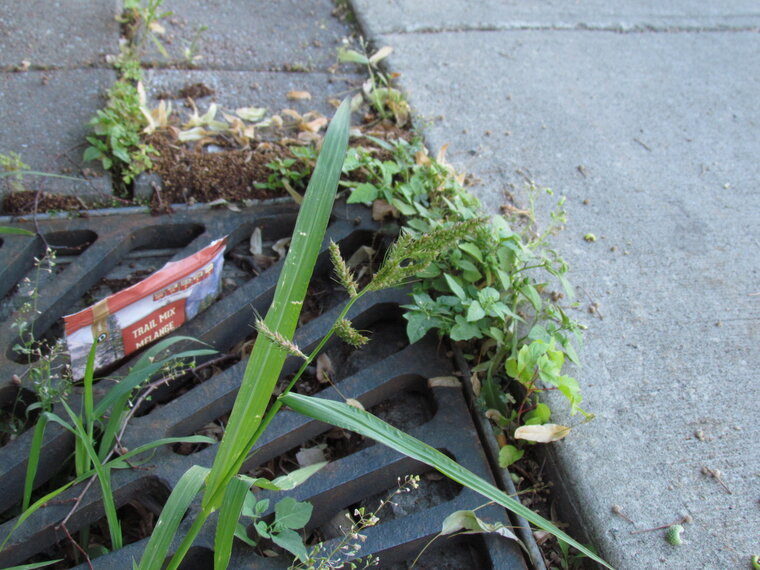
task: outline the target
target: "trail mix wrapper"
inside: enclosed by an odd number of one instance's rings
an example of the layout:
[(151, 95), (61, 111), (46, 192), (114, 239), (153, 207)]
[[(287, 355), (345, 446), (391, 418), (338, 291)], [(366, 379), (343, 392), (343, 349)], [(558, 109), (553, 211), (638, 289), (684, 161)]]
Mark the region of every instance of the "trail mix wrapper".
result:
[(75, 379), (82, 379), (92, 342), (97, 342), (95, 369), (108, 365), (169, 334), (209, 306), (220, 293), (223, 256), (227, 241), (225, 237), (215, 241), (200, 251), (181, 260), (167, 263), (159, 270), (140, 282), (112, 295), (77, 313), (64, 317), (66, 341), (70, 353), (72, 372)]

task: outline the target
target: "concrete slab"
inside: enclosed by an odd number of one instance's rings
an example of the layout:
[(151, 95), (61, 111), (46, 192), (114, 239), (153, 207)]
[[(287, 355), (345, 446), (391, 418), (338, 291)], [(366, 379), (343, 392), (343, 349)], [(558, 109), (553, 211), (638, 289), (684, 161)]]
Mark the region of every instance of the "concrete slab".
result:
[(121, 10), (121, 2), (117, 0), (57, 0), (53, 2), (46, 0), (27, 0), (19, 2), (1, 2), (0, 7), (0, 68), (5, 69), (28, 61), (33, 68), (107, 66), (104, 55), (118, 53), (119, 25), (115, 18)]
[[(501, 204), (503, 190), (520, 192), (527, 177), (568, 196), (569, 223), (556, 244), (571, 264), (583, 309), (576, 315), (588, 323), (582, 370), (577, 371), (586, 395), (585, 408), (598, 415), (592, 423), (577, 427), (568, 439), (554, 446), (567, 488), (588, 531), (609, 561), (619, 568), (723, 568), (747, 566), (758, 549), (760, 450), (760, 429), (757, 420), (760, 319), (759, 240), (760, 112), (756, 104), (760, 75), (754, 72), (760, 37), (755, 32), (630, 34), (546, 30), (532, 31), (393, 34), (374, 39), (397, 49), (387, 62), (397, 72), (433, 148), (450, 142), (449, 160), (485, 180), (477, 191), (492, 212)], [(680, 549), (667, 545), (661, 531), (631, 535), (631, 531), (669, 523), (688, 513), (693, 518)], [(564, 403), (552, 397), (557, 422), (579, 423), (561, 412)], [(636, 524), (630, 524), (610, 511), (617, 504)], [(722, 471), (723, 485), (702, 468)], [(599, 303), (599, 317), (585, 311), (591, 302)], [(583, 241), (586, 233), (595, 233), (597, 242)]]
[[(17, 152), (31, 170), (80, 177), (82, 168), (87, 168), (92, 176), (78, 181), (36, 176), (24, 179), (24, 186), (29, 189), (68, 193), (90, 197), (105, 196), (111, 192), (110, 181), (94, 161), (83, 165), (82, 157), (86, 144), (85, 137), (90, 131), (87, 123), (104, 102), (104, 94), (116, 78), (113, 70), (71, 70), (31, 71), (23, 73), (0, 73), (0, 124), (4, 125), (0, 133), (0, 153)], [(6, 183), (0, 183), (0, 194), (6, 190)]]
[[(315, 110), (331, 117), (335, 109), (328, 101), (329, 98), (342, 98), (352, 89), (360, 86), (363, 77), (344, 74), (263, 72), (208, 70), (154, 70), (145, 71), (145, 82), (147, 94), (153, 107), (159, 103), (157, 97), (160, 93), (164, 98), (167, 94), (175, 97), (168, 100), (175, 106), (184, 104), (184, 99), (178, 96), (180, 91), (187, 86), (200, 83), (213, 90), (214, 94), (195, 100), (201, 111), (207, 109), (210, 102), (216, 102), (221, 109), (229, 111), (245, 106), (264, 107), (274, 114), (285, 108), (292, 108), (300, 113)], [(306, 91), (313, 95), (311, 100), (289, 100), (286, 94), (291, 91)]]
[(696, 0), (680, 0), (676, 2), (662, 2), (655, 0), (641, 0), (634, 2), (623, 0), (585, 0), (581, 2), (569, 2), (561, 0), (548, 0), (541, 2), (526, 0), (485, 0), (478, 2), (463, 0), (448, 0), (443, 7), (438, 0), (351, 0), (363, 29), (370, 36), (386, 33), (420, 32), (450, 30), (492, 30), (536, 28), (565, 29), (591, 29), (615, 31), (688, 30), (742, 29), (749, 30), (760, 28), (760, 9), (754, 0), (729, 0), (718, 3), (707, 3)]
[[(197, 54), (202, 57), (194, 63), (200, 68), (211, 69), (273, 71), (277, 70), (308, 71), (322, 71), (335, 63), (339, 42), (347, 33), (346, 26), (331, 15), (335, 4), (330, 0), (316, 0), (308, 2), (289, 0), (274, 2), (252, 3), (246, 0), (167, 0), (161, 7), (174, 13), (166, 23), (165, 47), (169, 53), (171, 63), (188, 64), (184, 51), (197, 39)], [(166, 61), (157, 51), (151, 49), (145, 61)], [(209, 28), (198, 34), (200, 25)]]

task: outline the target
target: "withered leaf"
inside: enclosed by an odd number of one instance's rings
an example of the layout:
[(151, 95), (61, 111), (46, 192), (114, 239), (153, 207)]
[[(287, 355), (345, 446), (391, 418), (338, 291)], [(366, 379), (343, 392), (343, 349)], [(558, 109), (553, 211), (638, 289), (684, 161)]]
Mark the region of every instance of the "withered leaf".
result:
[(535, 442), (544, 443), (548, 443), (562, 439), (568, 435), (571, 430), (569, 427), (557, 424), (544, 424), (542, 425), (531, 425), (521, 426), (516, 430), (514, 435), (515, 439), (522, 439)]

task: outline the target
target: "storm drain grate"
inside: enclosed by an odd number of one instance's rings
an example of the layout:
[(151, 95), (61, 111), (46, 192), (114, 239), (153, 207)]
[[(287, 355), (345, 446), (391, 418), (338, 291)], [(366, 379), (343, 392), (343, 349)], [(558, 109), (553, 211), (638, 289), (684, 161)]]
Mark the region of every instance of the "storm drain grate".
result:
[[(222, 298), (176, 333), (196, 337), (225, 354), (251, 336), (254, 312), (265, 313), (271, 300), (279, 271), (279, 262), (266, 270), (257, 266), (244, 252), (253, 229), (260, 228), (266, 245), (290, 234), (298, 210), (287, 203), (233, 212), (226, 210), (183, 210), (161, 218), (142, 214), (38, 221), (38, 228), (58, 250), (59, 270), (49, 277), (39, 298), (35, 336), (57, 336), (61, 317), (87, 304), (93, 295), (105, 295), (104, 284), (121, 284), (124, 277), (190, 254), (223, 235), (230, 235)], [(375, 331), (376, 338), (365, 349), (349, 353), (337, 341), (325, 347), (335, 366), (336, 386), (322, 389), (318, 395), (334, 399), (355, 398), (390, 422), (444, 452), (482, 477), (493, 479), (460, 387), (428, 386), (429, 378), (451, 375), (455, 368), (439, 342), (429, 337), (413, 345), (406, 345), (400, 307), (407, 300), (404, 290), (388, 290), (360, 299), (349, 316), (359, 329)], [(411, 474), (423, 474), (424, 488), (409, 494), (408, 501), (380, 514), (381, 523), (365, 531), (367, 538), (359, 555), (378, 554), (385, 568), (413, 559), (440, 530), (442, 520), (454, 510), (475, 508), (485, 502), (479, 495), (433, 476), (427, 466), (364, 440), (289, 494), (315, 504), (310, 528), (324, 527), (332, 518), (396, 487), (398, 479)], [(152, 406), (132, 420), (123, 443), (129, 449), (159, 438), (192, 434), (229, 413), (245, 366), (245, 358), (198, 383), (186, 382), (156, 394)], [(13, 403), (20, 390), (10, 379), (24, 372), (23, 357), (14, 352), (17, 331), (13, 328), (24, 276), (34, 271), (33, 258), (43, 253), (43, 240), (11, 236), (0, 244), (0, 290), (4, 323), (0, 330), (0, 407)], [(142, 468), (113, 472), (114, 495), (118, 507), (149, 496), (164, 498), (191, 465), (211, 466), (215, 446), (197, 450), (159, 449)], [(422, 557), (420, 568), (526, 568), (517, 544), (496, 537), (473, 536), (438, 540), (425, 556), (441, 555), (436, 561)], [(72, 490), (25, 522), (0, 554), (0, 566), (18, 564), (46, 551), (65, 537), (56, 525), (70, 512), (69, 500), (79, 493)], [(270, 425), (244, 469), (251, 470), (330, 434), (332, 427), (284, 410)], [(346, 256), (363, 247), (382, 248), (366, 210), (337, 204), (328, 233)], [(0, 512), (10, 510), (22, 494), (30, 429), (0, 449)], [(315, 346), (340, 309), (330, 289), (329, 263), (324, 250), (314, 276), (327, 284), (319, 314), (298, 329), (296, 342), (303, 347)], [(72, 451), (73, 441), (63, 430), (48, 429), (36, 486), (44, 484)], [(66, 525), (72, 533), (102, 518), (100, 494), (95, 484)], [(208, 524), (186, 559), (185, 568), (212, 568), (213, 524)], [(132, 559), (139, 559), (146, 539), (92, 561), (96, 568), (131, 568)], [(254, 555), (236, 543), (230, 568), (280, 568), (283, 562)], [(483, 519), (510, 524), (503, 510), (492, 506), (478, 511)], [(15, 520), (0, 525), (0, 536), (6, 536)], [(287, 361), (283, 375), (294, 372), (295, 362)], [(183, 534), (194, 517), (190, 514), (179, 531)], [(116, 378), (129, 367), (126, 363), (112, 373)], [(80, 399), (75, 388), (71, 401)]]

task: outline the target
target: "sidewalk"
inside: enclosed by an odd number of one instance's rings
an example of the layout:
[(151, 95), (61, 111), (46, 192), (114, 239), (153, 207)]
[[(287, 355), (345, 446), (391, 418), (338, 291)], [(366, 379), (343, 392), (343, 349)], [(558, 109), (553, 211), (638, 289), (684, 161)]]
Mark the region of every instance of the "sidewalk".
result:
[[(568, 224), (555, 243), (570, 265), (587, 331), (580, 372), (586, 408), (597, 416), (551, 449), (578, 518), (608, 561), (620, 568), (746, 568), (759, 551), (760, 430), (757, 421), (760, 322), (759, 237), (760, 217), (760, 112), (757, 105), (760, 12), (754, 3), (737, 1), (707, 8), (683, 2), (662, 9), (643, 2), (536, 5), (528, 1), (472, 3), (450, 0), (444, 10), (435, 2), (355, 0), (354, 4), (366, 34), (378, 44), (396, 48), (387, 63), (400, 77), (433, 149), (449, 143), (448, 159), (484, 181), (476, 191), (490, 211), (498, 211), (505, 190), (520, 198), (527, 178), (567, 196)], [(661, 531), (636, 534), (630, 532), (671, 523), (688, 514), (694, 521), (684, 526), (682, 547), (668, 546)], [(611, 511), (617, 504), (634, 524)], [(559, 414), (558, 423), (578, 423)], [(583, 241), (592, 232), (597, 241)]]
[[(580, 305), (577, 316), (589, 324), (578, 377), (586, 395), (584, 405), (597, 419), (574, 429), (569, 438), (550, 447), (575, 517), (605, 558), (618, 568), (747, 568), (752, 554), (760, 554), (760, 429), (757, 422), (760, 325), (760, 235), (760, 119), (757, 56), (760, 51), (760, 10), (748, 0), (697, 9), (683, 1), (666, 9), (639, 2), (538, 5), (524, 0), (509, 3), (447, 0), (445, 9), (431, 0), (351, 0), (361, 27), (374, 44), (395, 47), (387, 65), (398, 74), (433, 151), (448, 143), (448, 160), (483, 181), (476, 190), (488, 211), (497, 212), (507, 191), (522, 200), (527, 179), (567, 196), (568, 223), (555, 245), (570, 263)], [(119, 1), (38, 0), (0, 7), (0, 153), (19, 152), (32, 169), (87, 177), (87, 191), (108, 195), (111, 181), (93, 165), (81, 163), (87, 121), (103, 103), (103, 93), (116, 77), (104, 56), (117, 53)], [(166, 0), (164, 8), (175, 12), (167, 28), (173, 62), (179, 64), (199, 25), (208, 26), (199, 47), (199, 70), (157, 69), (145, 72), (149, 97), (200, 81), (215, 91), (216, 102), (225, 107), (260, 106), (329, 112), (328, 98), (344, 94), (358, 77), (328, 72), (348, 27), (333, 17), (331, 0), (270, 2), (256, 8), (242, 0), (223, 6), (198, 0)], [(662, 531), (631, 533), (677, 521), (688, 514), (681, 547), (667, 545)], [(81, 192), (84, 184), (39, 177), (36, 188)], [(295, 89), (312, 93), (310, 102), (286, 101), (285, 94)], [(563, 417), (564, 402), (557, 401), (555, 422), (576, 426), (580, 419)], [(612, 512), (617, 505), (633, 523)]]

